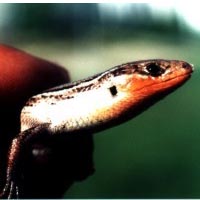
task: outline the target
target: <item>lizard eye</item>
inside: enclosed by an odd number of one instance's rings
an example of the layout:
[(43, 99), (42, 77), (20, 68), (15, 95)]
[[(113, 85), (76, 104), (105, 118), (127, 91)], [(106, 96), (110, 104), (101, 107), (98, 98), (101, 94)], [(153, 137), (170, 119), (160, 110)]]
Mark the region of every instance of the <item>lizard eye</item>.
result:
[(150, 75), (156, 77), (164, 73), (164, 69), (160, 67), (160, 66), (155, 63), (150, 63), (152, 64), (147, 65), (146, 69)]

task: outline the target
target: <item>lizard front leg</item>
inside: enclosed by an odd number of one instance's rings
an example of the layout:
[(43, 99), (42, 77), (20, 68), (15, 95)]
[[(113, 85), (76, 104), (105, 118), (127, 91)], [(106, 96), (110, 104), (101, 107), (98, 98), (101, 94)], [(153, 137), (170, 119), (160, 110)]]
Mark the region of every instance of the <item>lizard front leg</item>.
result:
[(6, 182), (5, 186), (1, 194), (0, 195), (1, 198), (20, 198), (22, 195), (23, 186), (21, 185), (22, 179), (21, 165), (20, 164), (23, 157), (24, 147), (26, 145), (33, 140), (33, 139), (43, 135), (50, 135), (50, 132), (46, 129), (48, 129), (49, 124), (42, 124), (24, 131), (19, 134), (15, 139), (13, 139), (11, 147), (9, 152), (8, 159), (7, 169)]

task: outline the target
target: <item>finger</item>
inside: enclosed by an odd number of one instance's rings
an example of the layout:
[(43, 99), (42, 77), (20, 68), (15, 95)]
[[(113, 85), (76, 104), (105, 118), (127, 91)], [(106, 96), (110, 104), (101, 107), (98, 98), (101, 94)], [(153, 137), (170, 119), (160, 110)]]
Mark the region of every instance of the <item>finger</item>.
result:
[[(0, 102), (0, 107), (4, 108), (8, 106), (9, 107), (20, 107), (28, 98), (34, 94), (38, 93), (43, 90), (69, 81), (69, 77), (67, 71), (63, 68), (56, 64), (37, 57), (31, 55), (25, 52), (15, 48), (8, 46), (4, 45), (0, 45), (0, 97), (1, 95)], [(5, 102), (3, 104), (1, 102)]]

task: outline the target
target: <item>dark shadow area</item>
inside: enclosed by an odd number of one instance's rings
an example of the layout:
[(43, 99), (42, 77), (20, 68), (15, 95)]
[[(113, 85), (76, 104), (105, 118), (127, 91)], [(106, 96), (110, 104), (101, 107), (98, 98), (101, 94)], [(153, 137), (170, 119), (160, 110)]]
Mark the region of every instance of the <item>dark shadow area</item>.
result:
[(75, 134), (63, 136), (55, 136), (47, 138), (40, 138), (31, 145), (27, 146), (25, 152), (23, 165), (22, 170), (24, 178), (23, 182), (24, 186), (24, 193), (23, 198), (61, 198), (66, 190), (70, 187), (73, 182), (83, 180), (94, 172), (93, 159), (93, 142), (92, 135), (85, 133), (79, 135)]

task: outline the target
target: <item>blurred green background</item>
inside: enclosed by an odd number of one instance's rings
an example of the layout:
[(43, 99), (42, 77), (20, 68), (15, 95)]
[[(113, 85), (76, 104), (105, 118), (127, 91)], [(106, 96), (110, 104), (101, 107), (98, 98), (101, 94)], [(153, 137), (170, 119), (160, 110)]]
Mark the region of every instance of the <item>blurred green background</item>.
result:
[(126, 62), (143, 59), (158, 58), (185, 60), (195, 65), (195, 71), (192, 77), (184, 86), (137, 117), (127, 123), (95, 135), (95, 148), (94, 157), (96, 169), (95, 174), (84, 181), (76, 183), (65, 194), (65, 198), (200, 198), (200, 108), (199, 77), (200, 55), (200, 16), (197, 2), (176, 2), (172, 3), (132, 4), (127, 3), (95, 4), (0, 4), (0, 42), (8, 44), (63, 65), (68, 69), (73, 80), (77, 80)]

